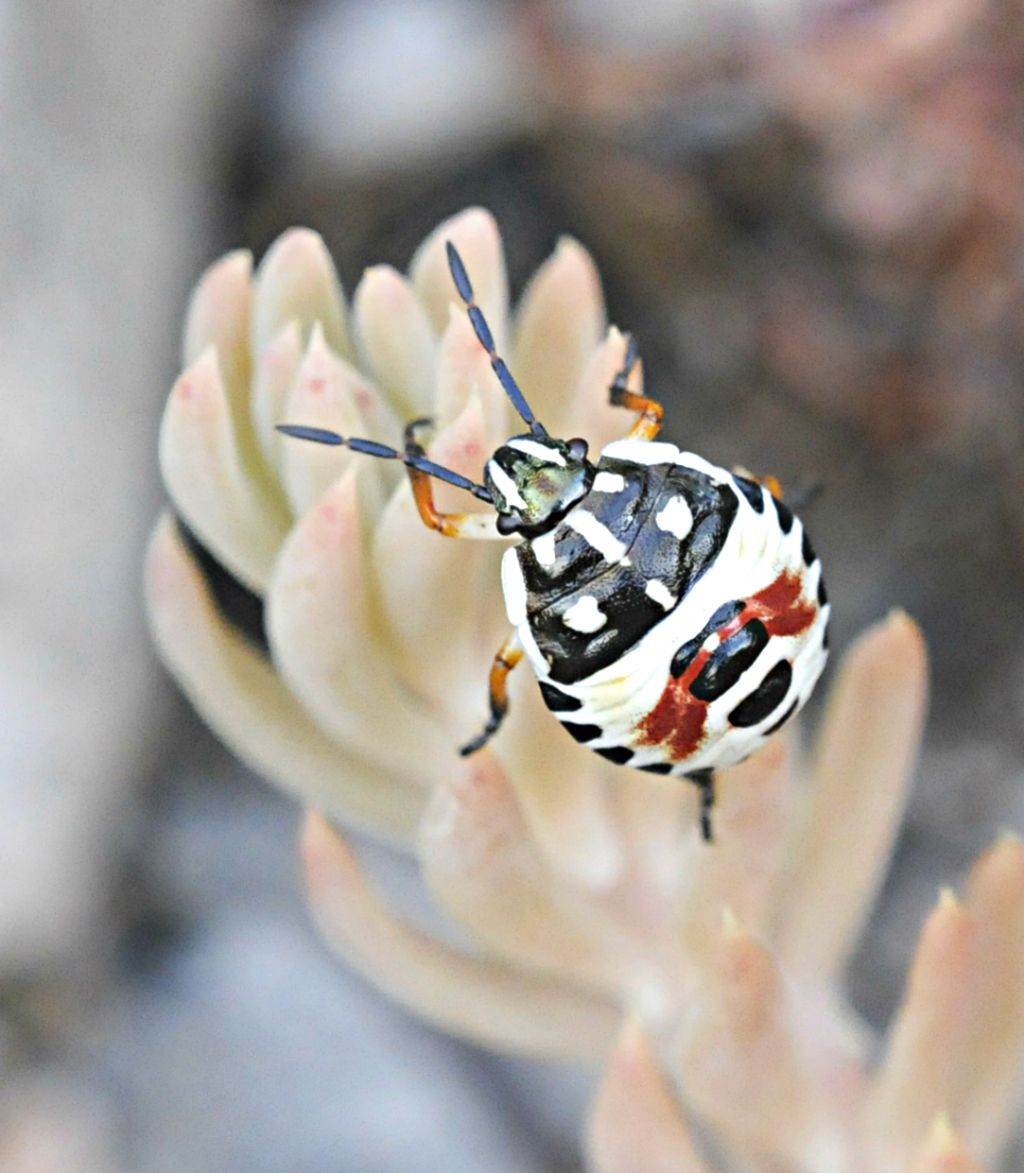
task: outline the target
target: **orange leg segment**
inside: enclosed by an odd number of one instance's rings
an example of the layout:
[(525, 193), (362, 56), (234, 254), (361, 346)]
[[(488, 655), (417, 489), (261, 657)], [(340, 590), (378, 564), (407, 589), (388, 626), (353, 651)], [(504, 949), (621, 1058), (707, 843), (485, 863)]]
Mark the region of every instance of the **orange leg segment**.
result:
[[(441, 513), (435, 506), (433, 498), (433, 482), (430, 474), (406, 464), (406, 470), (411, 484), (414, 501), (420, 516), (425, 525), (447, 537), (460, 538), (501, 538), (496, 530), (494, 517), (488, 514), (463, 512), (457, 513)], [(404, 449), (407, 454), (425, 457), (425, 451), (417, 437), (431, 425), (431, 420), (421, 419), (406, 425)]]
[(625, 439), (653, 440), (659, 434), (664, 413), (663, 407), (660, 403), (629, 388), (628, 382), (638, 357), (637, 350), (634, 340), (630, 338), (627, 345), (627, 350), (623, 366), (609, 389), (610, 404), (640, 413)]
[(460, 748), (461, 756), (469, 756), (483, 747), (498, 730), (508, 710), (508, 675), (523, 660), (524, 652), (517, 633), (514, 631), (503, 644), (495, 656), (489, 675), (489, 693), (490, 715), (482, 732)]

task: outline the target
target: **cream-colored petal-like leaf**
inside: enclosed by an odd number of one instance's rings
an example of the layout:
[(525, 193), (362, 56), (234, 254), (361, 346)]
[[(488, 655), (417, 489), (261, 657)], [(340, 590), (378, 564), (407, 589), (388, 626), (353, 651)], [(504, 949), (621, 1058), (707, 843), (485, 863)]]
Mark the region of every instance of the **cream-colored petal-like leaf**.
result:
[(405, 422), (430, 414), (434, 397), (437, 336), (423, 306), (405, 277), (389, 266), (381, 265), (367, 269), (354, 295), (353, 312), (355, 343), (363, 365)]
[(799, 1168), (838, 1169), (824, 1136), (818, 1136), (816, 1125), (817, 1098), (813, 1077), (797, 1033), (788, 989), (774, 957), (727, 913), (717, 948), (701, 982), (681, 1038), (679, 1066), (682, 1085), (689, 1101), (738, 1153), (757, 1153), (796, 1163)]
[(514, 673), (510, 683), (510, 706), (504, 729), (492, 743), (516, 790), (523, 814), (535, 842), (560, 882), (571, 882), (596, 891), (607, 890), (620, 876), (625, 863), (622, 843), (608, 799), (608, 788), (621, 778), (622, 767), (614, 766), (576, 743), (544, 705), (529, 665), (525, 663)]
[(367, 540), (361, 515), (360, 484), (368, 474), (365, 463), (350, 467), (297, 523), (283, 546), (269, 586), (266, 609), (266, 624), (275, 662), (284, 679), (309, 712), (331, 736), (381, 768), (383, 787), (391, 776), (403, 777), (408, 784), (425, 786), (441, 777), (452, 754), (450, 738), (397, 682), (388, 645), (374, 624), (372, 595), (377, 589), (367, 555)]
[(610, 1059), (589, 1116), (586, 1141), (589, 1168), (595, 1173), (706, 1173), (710, 1169), (701, 1159), (689, 1127), (640, 1025), (630, 1020), (626, 1026)]
[(202, 717), (245, 763), (304, 800), (315, 802), (348, 823), (401, 844), (411, 841), (425, 796), (402, 777), (388, 778), (327, 738), (288, 692), (266, 658), (221, 617), (171, 518), (165, 516), (155, 531), (148, 555), (146, 571), (147, 603), (153, 634), (163, 660)]
[(279, 501), (245, 471), (239, 454), (234, 425), (221, 378), (216, 352), (211, 346), (180, 376), (170, 394), (161, 425), (159, 452), (162, 475), (177, 511), (221, 563), (248, 588), (262, 595), (289, 520)]
[[(306, 351), (295, 380), (288, 394), (285, 410), (286, 422), (332, 430), (347, 438), (353, 436), (381, 440), (384, 444), (397, 439), (390, 415), (381, 400), (376, 388), (330, 348), (319, 322), (314, 324)], [(378, 459), (353, 453), (343, 447), (335, 447), (282, 436), (281, 455), (282, 481), (295, 514), (301, 516), (320, 496), (350, 462), (356, 460), (367, 465), (369, 485), (378, 485), (387, 472)]]
[[(716, 804), (713, 812), (715, 841), (710, 848), (702, 844), (691, 860), (684, 879), (686, 902), (681, 917), (681, 935), (693, 955), (702, 956), (715, 947), (720, 936), (722, 911), (727, 906), (751, 932), (760, 933), (767, 929), (772, 894), (782, 861), (786, 790), (790, 756), (785, 737), (778, 737), (750, 760), (719, 774), (716, 784)], [(684, 781), (672, 779), (678, 786)]]
[(449, 240), (456, 246), (462, 258), (472, 285), (476, 302), (484, 313), (499, 351), (505, 353), (508, 341), (508, 285), (501, 237), (493, 215), (481, 208), (474, 206), (445, 221), (429, 235), (416, 252), (410, 266), (410, 278), (425, 306), (436, 333), (441, 334), (449, 321), (449, 308), (452, 303), (462, 305), (449, 270), (445, 246)]
[(291, 228), (276, 239), (256, 271), (252, 326), (252, 343), (254, 352), (258, 357), (285, 326), (293, 320), (297, 322), (305, 342), (316, 322), (320, 322), (328, 345), (343, 358), (352, 359), (353, 351), (349, 338), (344, 297), (331, 256), (318, 233), (304, 228)]
[(964, 1081), (956, 1102), (957, 1123), (968, 1145), (984, 1160), (994, 1159), (1008, 1140), (1024, 1094), (1024, 842), (1014, 834), (1006, 833), (975, 863), (968, 881), (967, 906), (978, 928), (979, 978), (971, 1035), (959, 1058)]
[(827, 978), (836, 974), (848, 957), (884, 875), (907, 797), (920, 739), (927, 690), (927, 657), (919, 627), (900, 611), (861, 635), (845, 656), (829, 700), (800, 831), (793, 848), (780, 941), (781, 955), (787, 966), (804, 975)]
[(318, 813), (308, 815), (302, 840), (310, 902), (319, 927), (331, 946), (370, 981), (413, 1012), (444, 1029), (497, 1049), (551, 1056), (596, 1057), (605, 1053), (613, 1041), (617, 1022), (613, 1006), (557, 982), (532, 976), (489, 960), (464, 954), (433, 939), (391, 913), (371, 890), (354, 855), (337, 832)]
[(530, 838), (514, 792), (496, 758), (486, 749), (469, 760), (467, 766), (436, 787), (421, 825), (419, 845), (425, 878), (440, 905), (470, 930), (479, 942), (511, 963), (562, 976), (610, 994), (616, 987), (625, 957), (610, 947), (611, 942), (586, 933), (588, 915), (583, 901), (555, 881)]
[(286, 406), (289, 394), (296, 381), (303, 356), (303, 342), (298, 323), (293, 320), (281, 329), (277, 336), (264, 349), (255, 363), (250, 408), (257, 439), (265, 464), (276, 469), (281, 465), (283, 446), (289, 442), (275, 430), (278, 424), (287, 422)]
[(483, 410), (489, 452), (501, 445), (511, 435), (521, 430), (521, 421), (514, 423), (512, 411), (507, 398), (495, 381), (487, 353), (480, 344), (464, 311), (454, 306), (449, 306), (450, 318), (438, 347), (436, 401), (434, 413), (438, 427), (444, 428), (464, 411), (471, 397), (478, 396)]
[(571, 398), (605, 329), (605, 310), (599, 276), (589, 253), (576, 240), (566, 237), (560, 240), (554, 253), (536, 272), (525, 290), (516, 315), (515, 339), (509, 363), (514, 375), (536, 415), (554, 435), (567, 435)]
[(698, 826), (696, 787), (677, 778), (663, 777), (623, 768), (614, 775), (608, 789), (609, 804), (623, 853), (627, 859), (632, 883), (642, 888), (668, 919), (674, 919), (676, 900), (686, 869), (697, 865), (690, 847)]
[(976, 1012), (979, 979), (976, 934), (972, 916), (960, 901), (947, 889), (924, 926), (911, 969), (904, 999), (891, 1027), (885, 1055), (877, 1071), (864, 1116), (870, 1152), (877, 1167), (900, 1167), (910, 1160), (936, 1113), (958, 1100), (958, 1077), (964, 1077), (960, 1058)]
[(211, 265), (200, 280), (189, 302), (183, 340), (184, 364), (187, 369), (211, 346), (215, 349), (233, 426), (236, 446), (241, 464), (249, 476), (260, 481), (265, 491), (272, 493), (272, 483), (262, 460), (249, 406), (252, 371), (250, 324), (252, 301), (252, 255), (246, 250), (235, 250)]
[(250, 378), (250, 323), (252, 292), (252, 254), (246, 250), (238, 250), (228, 254), (210, 266), (203, 275), (191, 297), (186, 316), (183, 344), (184, 367), (191, 366), (209, 346), (215, 346), (222, 375), (236, 424), (244, 416)]

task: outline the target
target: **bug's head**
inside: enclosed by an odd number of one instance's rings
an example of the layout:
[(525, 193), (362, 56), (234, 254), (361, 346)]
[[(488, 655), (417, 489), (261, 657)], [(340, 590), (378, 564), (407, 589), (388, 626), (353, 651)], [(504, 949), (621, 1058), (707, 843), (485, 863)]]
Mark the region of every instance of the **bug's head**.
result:
[(590, 491), (595, 473), (594, 466), (587, 461), (587, 442), (581, 439), (563, 441), (547, 435), (526, 434), (509, 439), (486, 463), (484, 479), (498, 513), (497, 528), (503, 534), (519, 533), (527, 537), (536, 536), (552, 528)]

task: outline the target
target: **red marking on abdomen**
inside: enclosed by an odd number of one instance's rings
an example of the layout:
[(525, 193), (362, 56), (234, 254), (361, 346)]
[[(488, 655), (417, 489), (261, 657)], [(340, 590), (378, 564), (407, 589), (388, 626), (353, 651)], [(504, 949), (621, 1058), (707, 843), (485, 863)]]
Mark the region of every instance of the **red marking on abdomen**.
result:
[(755, 617), (761, 619), (770, 635), (789, 636), (801, 633), (812, 625), (818, 613), (817, 602), (801, 600), (803, 585), (802, 573), (785, 571), (774, 582), (751, 598), (738, 619), (740, 625)]
[[(701, 649), (678, 679), (670, 677), (655, 707), (637, 724), (638, 744), (649, 746), (663, 745), (674, 762), (681, 762), (695, 753), (704, 741), (708, 703), (693, 696), (690, 689), (713, 652)], [(738, 616), (717, 630), (719, 646), (754, 618), (760, 619), (772, 636), (791, 636), (803, 632), (813, 624), (818, 612), (817, 603), (801, 600), (803, 582), (800, 572), (785, 571), (771, 584), (750, 598)]]
[(637, 726), (640, 745), (665, 745), (673, 761), (681, 761), (694, 754), (703, 740), (708, 703), (693, 697), (683, 679), (670, 679), (658, 703)]

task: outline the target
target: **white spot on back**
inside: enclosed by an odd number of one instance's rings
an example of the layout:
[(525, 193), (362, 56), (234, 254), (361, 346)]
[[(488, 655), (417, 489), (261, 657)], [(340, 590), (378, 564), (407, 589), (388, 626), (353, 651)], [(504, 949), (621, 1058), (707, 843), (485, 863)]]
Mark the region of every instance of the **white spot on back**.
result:
[(537, 441), (526, 439), (514, 439), (507, 442), (506, 446), (534, 457), (546, 463), (551, 463), (565, 467), (566, 462), (562, 453)]
[(655, 517), (655, 524), (662, 530), (672, 534), (681, 541), (688, 535), (693, 525), (693, 517), (690, 509), (685, 499), (679, 495), (670, 499)]
[(671, 609), (677, 601), (662, 581), (655, 579), (647, 582), (645, 589), (647, 596), (659, 604), (667, 611)]
[(592, 492), (613, 493), (622, 491), (625, 486), (625, 479), (621, 474), (602, 471), (597, 474), (592, 487)]
[(531, 547), (539, 565), (549, 570), (555, 563), (556, 558), (555, 549), (555, 534), (552, 530), (532, 540)]
[(575, 509), (565, 520), (565, 524), (579, 534), (609, 562), (618, 562), (626, 552), (626, 545), (613, 535), (610, 530), (591, 513), (583, 509)]
[(515, 508), (526, 508), (526, 503), (514, 481), (495, 460), (489, 460), (487, 466), (487, 473), (499, 492), (509, 505)]
[(501, 581), (508, 619), (512, 626), (517, 627), (526, 620), (527, 608), (527, 589), (515, 547), (504, 552), (501, 565)]
[(562, 621), (567, 627), (582, 633), (592, 633), (601, 629), (607, 623), (607, 616), (600, 610), (596, 598), (589, 595), (585, 595), (572, 605), (562, 616)]

